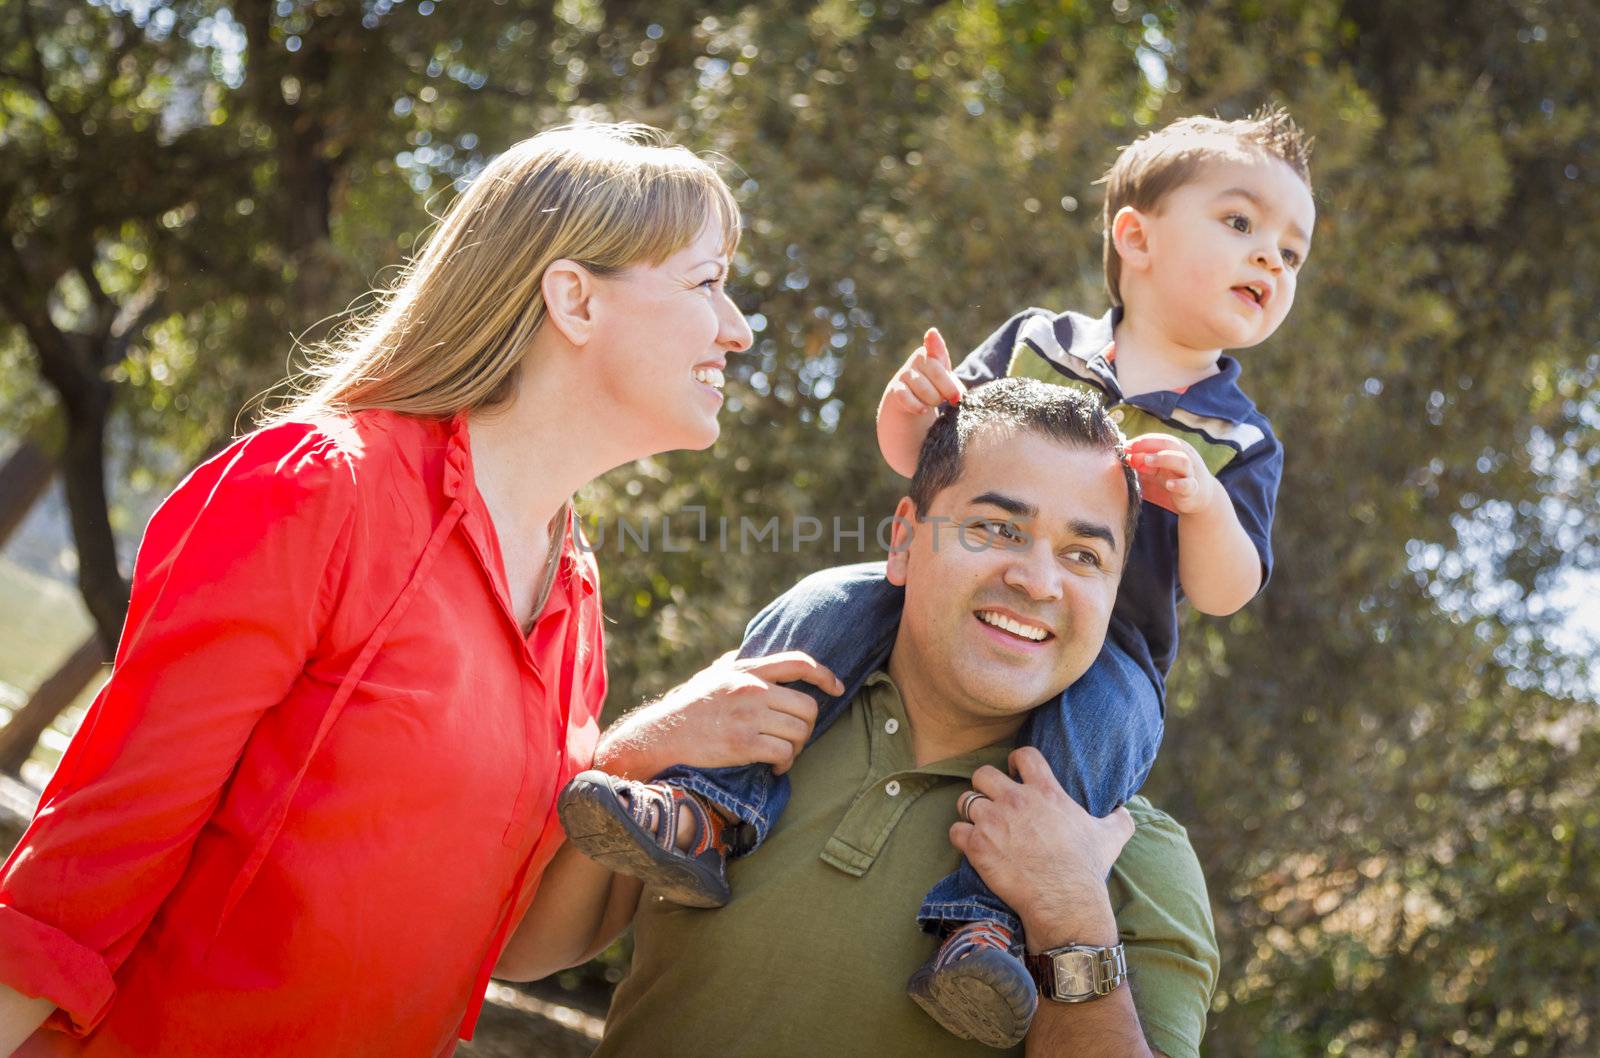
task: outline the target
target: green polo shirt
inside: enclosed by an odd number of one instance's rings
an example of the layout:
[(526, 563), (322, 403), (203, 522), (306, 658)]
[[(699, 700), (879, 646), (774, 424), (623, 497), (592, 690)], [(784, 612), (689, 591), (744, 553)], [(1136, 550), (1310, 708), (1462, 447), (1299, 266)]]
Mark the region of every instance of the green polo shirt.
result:
[[(947, 840), (957, 798), (982, 763), (1005, 769), (1009, 743), (920, 767), (914, 761), (906, 711), (894, 683), (882, 672), (871, 677), (843, 716), (798, 758), (790, 774), (793, 798), (762, 847), (728, 865), (733, 901), (712, 911), (685, 908), (646, 894), (636, 916), (632, 972), (617, 989), (597, 1055), (804, 1057), (844, 1055), (993, 1058), (994, 1049), (946, 1033), (905, 994), (906, 979), (934, 952), (935, 940), (918, 929), (915, 913), (929, 887), (958, 865), (959, 855)], [(1152, 1047), (1174, 1058), (1197, 1058), (1219, 960), (1204, 879), (1182, 827), (1137, 797), (1127, 805), (1137, 825), (1109, 880), (1111, 897), (1126, 950), (1136, 1007)]]

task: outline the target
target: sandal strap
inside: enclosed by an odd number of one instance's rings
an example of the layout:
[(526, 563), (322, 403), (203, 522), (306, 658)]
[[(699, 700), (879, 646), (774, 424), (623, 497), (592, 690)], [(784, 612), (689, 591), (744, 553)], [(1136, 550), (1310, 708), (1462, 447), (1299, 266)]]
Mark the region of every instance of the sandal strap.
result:
[(694, 858), (713, 848), (725, 855), (729, 852), (729, 844), (724, 833), (727, 825), (721, 814), (709, 808), (702, 798), (677, 787), (668, 786), (676, 803), (686, 806), (697, 825), (696, 841), (687, 854)]
[(630, 816), (641, 829), (648, 833), (654, 842), (663, 849), (670, 851), (675, 849), (677, 832), (677, 817), (675, 800), (671, 795), (671, 788), (658, 784), (635, 782), (627, 782), (626, 787), (626, 806)]
[(709, 809), (699, 797), (678, 787), (664, 783), (628, 782), (626, 787), (628, 812), (635, 822), (647, 832), (658, 846), (667, 851), (677, 851), (678, 823), (678, 807), (686, 807), (696, 826), (696, 839), (686, 854), (693, 858), (713, 847), (726, 854), (728, 846), (724, 833), (726, 824), (720, 814)]
[(978, 949), (986, 947), (1010, 953), (1013, 943), (1012, 931), (1002, 924), (991, 921), (974, 921), (963, 925), (950, 934), (942, 944), (935, 961), (935, 969), (942, 969)]

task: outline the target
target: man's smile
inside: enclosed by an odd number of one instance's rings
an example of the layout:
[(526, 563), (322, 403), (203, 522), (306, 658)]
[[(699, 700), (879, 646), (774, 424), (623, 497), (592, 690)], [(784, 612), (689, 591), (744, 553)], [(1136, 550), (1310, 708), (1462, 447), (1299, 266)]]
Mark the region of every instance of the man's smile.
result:
[(998, 608), (985, 608), (975, 611), (974, 615), (979, 621), (1011, 638), (1028, 643), (1041, 643), (1055, 636), (1050, 629), (1040, 623)]

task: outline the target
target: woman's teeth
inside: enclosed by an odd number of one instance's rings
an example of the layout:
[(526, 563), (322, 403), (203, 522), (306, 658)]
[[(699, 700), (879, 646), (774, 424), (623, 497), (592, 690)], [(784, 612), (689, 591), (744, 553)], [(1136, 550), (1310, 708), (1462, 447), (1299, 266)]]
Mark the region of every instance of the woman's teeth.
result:
[(715, 368), (696, 368), (693, 372), (694, 380), (711, 386), (719, 390), (724, 387), (724, 374), (722, 370)]

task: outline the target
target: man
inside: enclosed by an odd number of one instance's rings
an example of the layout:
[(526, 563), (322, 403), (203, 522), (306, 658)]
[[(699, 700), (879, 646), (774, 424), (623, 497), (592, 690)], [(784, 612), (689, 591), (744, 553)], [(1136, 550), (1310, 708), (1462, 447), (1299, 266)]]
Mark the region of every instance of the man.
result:
[[(990, 887), (1019, 913), (1044, 998), (1025, 1044), (1028, 1054), (1196, 1056), (1218, 964), (1203, 879), (1180, 827), (1139, 799), (1106, 820), (1093, 820), (1065, 794), (1035, 750), (1010, 748), (1032, 705), (1056, 696), (1088, 668), (1102, 646), (1137, 507), (1137, 490), (1114, 429), (1094, 401), (1069, 390), (1015, 379), (992, 384), (943, 416), (924, 449), (910, 496), (901, 501), (887, 577), (904, 588), (903, 615), (882, 665), (853, 695), (849, 709), (792, 763), (790, 803), (758, 851), (728, 864), (732, 901), (717, 911), (690, 910), (647, 890), (637, 911), (634, 972), (619, 988), (599, 1054), (855, 1054), (931, 1056), (992, 1053), (946, 1032), (906, 997), (904, 983), (936, 947), (915, 925), (917, 900), (965, 854)], [(781, 650), (810, 609), (805, 581), (752, 623), (745, 653)], [(1119, 930), (1131, 985), (1117, 973)], [(980, 798), (968, 797), (957, 822), (957, 803), (969, 779)]]

